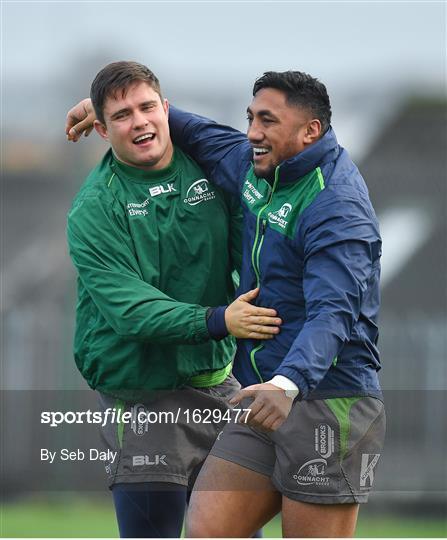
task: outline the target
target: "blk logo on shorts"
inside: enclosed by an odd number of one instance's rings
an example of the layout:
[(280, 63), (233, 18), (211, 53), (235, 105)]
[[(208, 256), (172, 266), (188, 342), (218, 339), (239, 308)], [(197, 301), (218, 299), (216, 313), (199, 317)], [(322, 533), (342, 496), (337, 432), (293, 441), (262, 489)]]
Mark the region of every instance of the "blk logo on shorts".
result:
[(166, 454), (161, 455), (157, 454), (152, 456), (146, 455), (132, 456), (132, 466), (157, 466), (159, 465), (168, 466), (166, 459)]
[(374, 480), (374, 469), (380, 457), (380, 454), (362, 454), (361, 466), (360, 475), (360, 488), (366, 489), (372, 487)]

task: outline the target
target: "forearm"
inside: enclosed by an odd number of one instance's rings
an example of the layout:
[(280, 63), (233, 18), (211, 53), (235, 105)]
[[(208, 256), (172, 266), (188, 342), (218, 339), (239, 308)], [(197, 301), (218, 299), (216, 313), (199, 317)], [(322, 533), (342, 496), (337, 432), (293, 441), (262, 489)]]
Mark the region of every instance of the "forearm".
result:
[(240, 196), (240, 179), (249, 167), (251, 155), (250, 146), (245, 135), (229, 126), (221, 125), (209, 119), (183, 111), (171, 106), (169, 120), (170, 131), (173, 142), (194, 158), (213, 182), (234, 195)]
[(306, 309), (306, 322), (297, 335), (282, 363), (275, 372), (291, 379), (299, 386), (301, 397), (306, 397), (322, 381), (334, 361), (351, 337), (353, 328), (359, 318), (364, 298), (373, 269), (375, 247), (379, 239), (373, 223), (357, 201), (335, 199), (330, 194), (322, 207), (316, 211), (308, 212), (302, 228), (302, 239), (305, 262), (303, 270), (303, 290)]
[(297, 385), (301, 397), (305, 398), (323, 379), (343, 346), (344, 338), (340, 335), (345, 332), (337, 331), (330, 318), (320, 317), (307, 322), (304, 326), (281, 364), (275, 371), (273, 375), (282, 375), (293, 381)]
[(193, 344), (205, 342), (210, 338), (206, 323), (206, 313), (207, 309), (198, 305), (179, 302), (169, 297), (154, 287), (134, 277), (119, 275), (102, 270), (87, 268), (81, 264), (75, 262), (76, 267), (88, 293), (99, 310), (115, 333), (126, 339), (164, 343), (174, 343)]

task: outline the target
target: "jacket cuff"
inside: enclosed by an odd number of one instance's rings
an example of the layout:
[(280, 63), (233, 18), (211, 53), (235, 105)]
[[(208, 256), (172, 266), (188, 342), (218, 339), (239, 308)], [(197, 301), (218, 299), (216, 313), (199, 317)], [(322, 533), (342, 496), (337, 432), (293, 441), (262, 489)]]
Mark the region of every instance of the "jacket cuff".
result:
[(206, 318), (207, 326), (210, 337), (214, 340), (220, 340), (228, 336), (228, 331), (225, 322), (225, 311), (228, 306), (226, 305), (213, 308), (209, 308), (207, 311)]
[(293, 381), (282, 375), (275, 375), (272, 379), (267, 382), (285, 391), (285, 396), (294, 400), (299, 394), (299, 390), (297, 386)]
[(296, 369), (288, 367), (280, 367), (273, 373), (273, 377), (277, 375), (281, 375), (285, 377), (295, 383), (298, 388), (299, 392), (297, 399), (300, 400), (305, 399), (309, 393), (309, 387), (305, 379)]
[(198, 307), (195, 313), (193, 342), (200, 344), (209, 341), (210, 335), (208, 329), (206, 320), (207, 314), (207, 308)]

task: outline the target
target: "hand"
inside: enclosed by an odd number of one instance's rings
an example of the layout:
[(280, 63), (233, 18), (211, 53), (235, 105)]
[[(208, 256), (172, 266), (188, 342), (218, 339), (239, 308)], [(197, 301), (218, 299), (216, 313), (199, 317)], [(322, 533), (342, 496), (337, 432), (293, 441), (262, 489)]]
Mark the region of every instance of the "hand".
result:
[(278, 326), (283, 322), (277, 316), (276, 310), (272, 309), (254, 306), (250, 303), (259, 294), (259, 287), (241, 295), (231, 304), (225, 309), (225, 321), (228, 332), (237, 338), (247, 338), (264, 340), (273, 338), (279, 331)]
[(66, 121), (65, 131), (68, 140), (74, 142), (78, 141), (83, 132), (85, 137), (89, 135), (93, 128), (93, 124), (96, 119), (96, 116), (90, 98), (86, 98), (73, 107), (67, 114)]
[(245, 423), (262, 431), (275, 431), (282, 425), (289, 415), (293, 402), (292, 398), (287, 397), (284, 390), (270, 383), (263, 383), (249, 386), (239, 391), (229, 402), (231, 405), (235, 405), (244, 399), (250, 397), (255, 398), (249, 406), (250, 412), (243, 414), (239, 419), (239, 423)]

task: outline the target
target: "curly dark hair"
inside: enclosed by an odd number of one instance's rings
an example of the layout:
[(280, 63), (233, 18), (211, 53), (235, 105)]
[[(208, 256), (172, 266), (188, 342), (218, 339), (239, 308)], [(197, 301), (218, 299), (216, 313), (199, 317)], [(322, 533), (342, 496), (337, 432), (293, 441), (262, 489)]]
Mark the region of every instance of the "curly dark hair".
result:
[(260, 90), (264, 88), (274, 88), (284, 92), (288, 103), (294, 105), (308, 109), (321, 123), (323, 135), (329, 129), (331, 118), (331, 107), (329, 97), (325, 85), (315, 78), (306, 73), (297, 71), (276, 72), (272, 71), (267, 71), (255, 81), (253, 89), (253, 97)]

